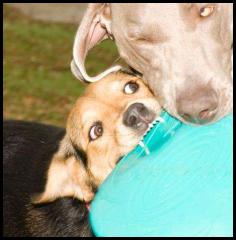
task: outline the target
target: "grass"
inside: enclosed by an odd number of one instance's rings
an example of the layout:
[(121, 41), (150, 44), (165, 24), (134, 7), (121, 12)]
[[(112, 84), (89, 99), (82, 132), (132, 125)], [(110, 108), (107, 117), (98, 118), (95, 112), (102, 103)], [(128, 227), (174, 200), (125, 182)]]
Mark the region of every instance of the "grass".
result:
[[(3, 113), (4, 119), (17, 119), (35, 121), (48, 123), (60, 126), (65, 126), (67, 116), (71, 108), (78, 97), (84, 91), (84, 85), (79, 81), (74, 78), (70, 70), (70, 64), (72, 53), (72, 47), (75, 34), (78, 26), (72, 24), (50, 23), (32, 20), (27, 17), (14, 8), (8, 6), (4, 6), (3, 11), (3, 51), (4, 55), (3, 64)], [(90, 52), (86, 62), (86, 68), (91, 76), (103, 70), (107, 67), (111, 65), (118, 56), (117, 50), (113, 42), (109, 41), (105, 41)]]

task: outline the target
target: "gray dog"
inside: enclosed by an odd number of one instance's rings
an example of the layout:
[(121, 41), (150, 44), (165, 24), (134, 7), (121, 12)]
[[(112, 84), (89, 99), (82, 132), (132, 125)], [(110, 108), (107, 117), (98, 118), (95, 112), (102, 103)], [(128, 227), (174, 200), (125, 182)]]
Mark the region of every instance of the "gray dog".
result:
[(148, 3), (124, 4), (106, 4), (98, 3), (89, 5), (76, 35), (73, 51), (73, 60), (71, 64), (72, 71), (77, 78), (89, 82), (97, 81), (105, 75), (120, 68), (115, 66), (94, 77), (89, 77), (86, 72), (84, 64), (87, 53), (90, 49), (103, 40), (110, 37), (115, 41), (121, 57), (133, 68), (143, 75), (143, 78), (147, 83), (163, 106), (168, 112), (182, 121), (194, 124), (204, 124), (213, 122), (232, 112), (233, 85), (231, 73), (232, 69), (233, 17), (233, 4), (221, 3), (198, 3), (152, 4)]

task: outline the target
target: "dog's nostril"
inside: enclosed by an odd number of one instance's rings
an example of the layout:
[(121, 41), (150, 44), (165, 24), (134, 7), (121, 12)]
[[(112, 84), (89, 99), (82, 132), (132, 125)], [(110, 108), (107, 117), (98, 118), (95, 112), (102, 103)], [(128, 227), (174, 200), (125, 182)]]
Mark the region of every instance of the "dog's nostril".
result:
[(181, 113), (180, 116), (184, 118), (184, 119), (189, 121), (191, 118), (191, 116), (189, 114), (185, 113)]
[(128, 124), (132, 126), (133, 125), (137, 124), (137, 117), (133, 115), (131, 115), (128, 120)]
[(203, 109), (205, 110), (201, 110), (198, 114), (194, 115), (195, 114), (190, 114), (186, 113), (180, 114), (181, 117), (187, 121), (195, 123), (205, 123), (210, 121), (215, 115), (216, 114), (214, 110), (216, 109)]
[(204, 109), (206, 110), (202, 110), (199, 114), (199, 119), (207, 119), (211, 111), (208, 109)]

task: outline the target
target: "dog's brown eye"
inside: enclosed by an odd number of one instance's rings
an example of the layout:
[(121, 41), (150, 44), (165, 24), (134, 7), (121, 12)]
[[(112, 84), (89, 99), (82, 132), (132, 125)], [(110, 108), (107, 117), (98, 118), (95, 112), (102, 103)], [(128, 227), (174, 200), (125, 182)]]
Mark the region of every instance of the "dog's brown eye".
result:
[(103, 132), (103, 130), (102, 123), (100, 122), (96, 122), (90, 129), (89, 133), (89, 137), (90, 141), (96, 140), (98, 137), (102, 136)]
[(126, 83), (123, 90), (125, 94), (132, 94), (136, 92), (138, 90), (139, 86), (136, 82), (135, 82), (129, 81), (131, 82)]
[(213, 6), (209, 6), (205, 7), (202, 7), (200, 10), (200, 16), (202, 17), (206, 17), (210, 16), (213, 12), (215, 7)]

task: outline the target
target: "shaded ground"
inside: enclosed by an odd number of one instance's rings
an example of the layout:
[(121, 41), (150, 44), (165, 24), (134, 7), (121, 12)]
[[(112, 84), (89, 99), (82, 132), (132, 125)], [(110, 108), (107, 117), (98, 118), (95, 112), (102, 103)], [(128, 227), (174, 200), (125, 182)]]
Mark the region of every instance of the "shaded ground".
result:
[(27, 16), (37, 20), (50, 21), (56, 22), (75, 23), (79, 23), (82, 18), (82, 17), (87, 6), (87, 3), (9, 3), (5, 5), (12, 6), (18, 9)]
[[(64, 127), (68, 113), (75, 101), (82, 92), (84, 88), (81, 83), (72, 76), (69, 65), (71, 60), (73, 39), (78, 26), (78, 24), (59, 23), (34, 20), (24, 15), (16, 9), (4, 4), (3, 29), (3, 51), (4, 55), (3, 64), (3, 110), (4, 118), (31, 120), (55, 124)], [(103, 70), (107, 67), (111, 65), (118, 55), (114, 43), (110, 41), (105, 41), (91, 51), (86, 62), (86, 66), (90, 75), (93, 75)]]

